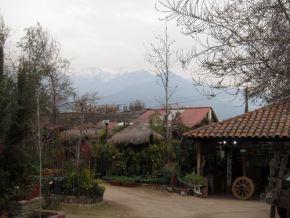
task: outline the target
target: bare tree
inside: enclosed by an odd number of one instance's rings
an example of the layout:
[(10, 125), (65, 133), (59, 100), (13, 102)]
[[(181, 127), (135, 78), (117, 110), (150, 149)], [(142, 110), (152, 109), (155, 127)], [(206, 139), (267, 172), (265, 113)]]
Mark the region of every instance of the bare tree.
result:
[(238, 87), (248, 87), (249, 94), (251, 98), (261, 98), (268, 102), (275, 100), (284, 96), (288, 96), (290, 92), (290, 4), (289, 0), (223, 0), (219, 1), (211, 0), (160, 0), (157, 7), (159, 11), (165, 12), (165, 20), (176, 20), (178, 25), (183, 27), (183, 32), (194, 39), (195, 43), (193, 49), (188, 52), (180, 52), (180, 58), (184, 66), (188, 66), (192, 61), (196, 61), (201, 66), (201, 70), (197, 72), (200, 83), (205, 81), (215, 87), (233, 86)]
[(85, 120), (85, 113), (91, 112), (91, 106), (92, 108), (95, 104), (96, 106), (96, 101), (99, 100), (98, 94), (96, 93), (90, 93), (92, 94), (87, 93), (77, 98), (72, 102), (72, 103), (74, 110), (80, 113), (80, 124), (78, 125), (78, 129), (80, 133), (79, 136), (79, 140), (76, 146), (76, 167), (79, 168), (80, 162), (80, 154), (82, 142), (84, 134), (83, 135), (85, 128), (86, 128), (84, 124)]
[(166, 141), (168, 142), (170, 135), (169, 117), (171, 108), (170, 102), (170, 98), (171, 98), (175, 90), (175, 88), (170, 87), (170, 76), (172, 72), (170, 70), (172, 66), (172, 46), (174, 42), (170, 40), (167, 30), (167, 25), (164, 32), (164, 36), (159, 35), (155, 37), (158, 44), (154, 45), (152, 42), (147, 50), (146, 59), (152, 66), (155, 73), (161, 80), (161, 85), (164, 90), (164, 107), (165, 109), (164, 122), (166, 130)]
[[(68, 76), (66, 74), (69, 63), (66, 59), (62, 58), (58, 43), (53, 38), (46, 30), (42, 28), (40, 24), (25, 29), (25, 34), (18, 43), (18, 47), (21, 51), (20, 56), (20, 65), (26, 65), (25, 69), (32, 77), (35, 90), (34, 89), (35, 96), (30, 96), (35, 98), (36, 106), (38, 111), (37, 115), (32, 122), (37, 122), (38, 125), (33, 125), (38, 127), (34, 132), (37, 137), (35, 137), (36, 144), (41, 153), (41, 146), (46, 145), (48, 149), (42, 149), (51, 151), (53, 157), (55, 156), (56, 136), (55, 127), (58, 110), (58, 106), (66, 100), (72, 92)], [(53, 126), (52, 142), (48, 144), (42, 143), (41, 132), (43, 125), (52, 121)], [(48, 157), (51, 162), (51, 167), (58, 168), (58, 164), (53, 158)]]
[(39, 80), (39, 85), (43, 87), (46, 91), (48, 95), (48, 109), (52, 116), (52, 122), (55, 127), (58, 106), (67, 100), (67, 97), (71, 95), (73, 91), (70, 84), (69, 78), (66, 74), (66, 71), (69, 65), (69, 62), (61, 56), (61, 52), (57, 41), (38, 23), (37, 25), (25, 29), (26, 34), (25, 35), (18, 44), (18, 46), (21, 50), (22, 54), (21, 58), (30, 64), (35, 70)]
[(129, 110), (132, 111), (136, 111), (145, 109), (145, 105), (144, 102), (143, 102), (138, 99), (135, 99), (137, 100), (131, 102), (129, 105)]

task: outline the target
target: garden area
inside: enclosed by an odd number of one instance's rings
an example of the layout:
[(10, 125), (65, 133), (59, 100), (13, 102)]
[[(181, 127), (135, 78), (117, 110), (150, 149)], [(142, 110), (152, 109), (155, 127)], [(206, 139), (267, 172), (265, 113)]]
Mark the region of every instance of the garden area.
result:
[[(87, 93), (79, 96), (73, 88), (69, 77), (66, 73), (70, 62), (61, 56), (60, 46), (50, 33), (39, 24), (25, 28), (22, 37), (15, 43), (18, 52), (11, 60), (4, 55), (8, 54), (4, 48), (5, 42), (9, 35), (9, 28), (0, 17), (1, 44), (0, 51), (0, 158), (0, 216), (22, 216), (27, 217), (56, 215), (63, 216), (60, 211), (62, 204), (75, 205), (80, 204), (93, 205), (101, 203), (106, 195), (105, 182), (116, 186), (132, 188), (144, 184), (151, 185), (160, 189), (165, 189), (169, 186), (168, 191), (183, 194), (193, 194), (190, 190), (196, 185), (202, 187), (197, 194), (205, 196), (207, 183), (206, 179), (194, 173), (195, 169), (194, 145), (180, 140), (182, 134), (190, 128), (182, 124), (179, 112), (173, 113), (169, 123), (169, 114), (167, 109), (166, 118), (157, 113), (153, 114), (148, 124), (125, 122), (108, 131), (109, 120), (89, 120), (84, 118), (93, 112), (102, 114), (115, 113), (119, 110), (117, 105), (97, 105), (98, 97), (96, 93)], [(70, 119), (61, 120), (61, 115), (70, 111), (77, 116)], [(171, 188), (179, 186), (178, 191)]]
[[(1, 155), (1, 163), (6, 173), (10, 173), (11, 177), (6, 177), (5, 190), (6, 195), (1, 198), (1, 214), (14, 214), (15, 207), (11, 209), (10, 205), (25, 199), (31, 206), (31, 211), (52, 211), (56, 213), (66, 208), (72, 208), (68, 205), (93, 205), (102, 204), (106, 191), (106, 183), (115, 186), (131, 188), (144, 185), (156, 189), (179, 193), (183, 195), (193, 194), (193, 185), (207, 186), (206, 179), (194, 173), (193, 146), (182, 146), (180, 141), (173, 139), (170, 143), (166, 143), (164, 137), (164, 128), (155, 125), (150, 127), (138, 124), (113, 129), (109, 141), (104, 127), (98, 127), (94, 125), (83, 124), (72, 127), (58, 129), (43, 126), (41, 130), (41, 151), (38, 149), (24, 150), (20, 147), (5, 147)], [(201, 189), (199, 195), (207, 196), (207, 190)], [(177, 183), (181, 186), (179, 190), (171, 190)], [(30, 203), (34, 199), (38, 199), (38, 203)], [(13, 179), (17, 172), (17, 180)], [(25, 156), (26, 152), (33, 154)], [(14, 152), (15, 148), (20, 149)], [(8, 182), (13, 181), (13, 185)]]

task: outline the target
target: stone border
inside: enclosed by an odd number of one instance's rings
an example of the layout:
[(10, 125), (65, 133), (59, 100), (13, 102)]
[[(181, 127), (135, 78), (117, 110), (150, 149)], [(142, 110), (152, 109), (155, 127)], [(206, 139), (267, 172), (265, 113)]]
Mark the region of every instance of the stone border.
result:
[(103, 201), (103, 196), (100, 196), (94, 199), (90, 197), (82, 196), (71, 196), (59, 195), (55, 195), (53, 196), (60, 197), (61, 201), (62, 202), (66, 204), (94, 204), (99, 203)]
[(140, 185), (143, 187), (155, 190), (159, 190), (164, 191), (166, 190), (167, 185), (153, 184), (141, 183)]
[(34, 211), (42, 208), (42, 198), (38, 197), (28, 200), (14, 201), (9, 202), (7, 206), (7, 210), (9, 215), (19, 217), (28, 217), (32, 215), (33, 215)]

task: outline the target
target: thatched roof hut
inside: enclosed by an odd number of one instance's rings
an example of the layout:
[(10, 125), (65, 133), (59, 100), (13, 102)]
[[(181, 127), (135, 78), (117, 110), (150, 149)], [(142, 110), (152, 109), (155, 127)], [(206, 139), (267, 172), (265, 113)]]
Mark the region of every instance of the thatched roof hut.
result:
[(143, 144), (147, 144), (158, 141), (162, 140), (163, 138), (160, 134), (141, 123), (137, 123), (137, 124), (132, 125), (115, 134), (109, 141), (112, 145), (127, 145), (131, 144), (136, 145)]
[(74, 141), (79, 140), (80, 136), (83, 140), (85, 138), (92, 139), (96, 139), (98, 136), (98, 132), (96, 128), (88, 128), (82, 129), (78, 128), (74, 128), (72, 129), (66, 130), (60, 133), (60, 137), (61, 141), (65, 142), (66, 141)]

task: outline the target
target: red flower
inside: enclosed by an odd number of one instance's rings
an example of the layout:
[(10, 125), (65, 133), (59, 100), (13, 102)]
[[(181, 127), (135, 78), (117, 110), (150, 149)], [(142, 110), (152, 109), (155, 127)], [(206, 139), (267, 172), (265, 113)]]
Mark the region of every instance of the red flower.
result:
[(81, 152), (86, 153), (84, 154), (89, 154), (91, 152), (92, 146), (92, 145), (88, 143), (85, 143), (81, 145)]

